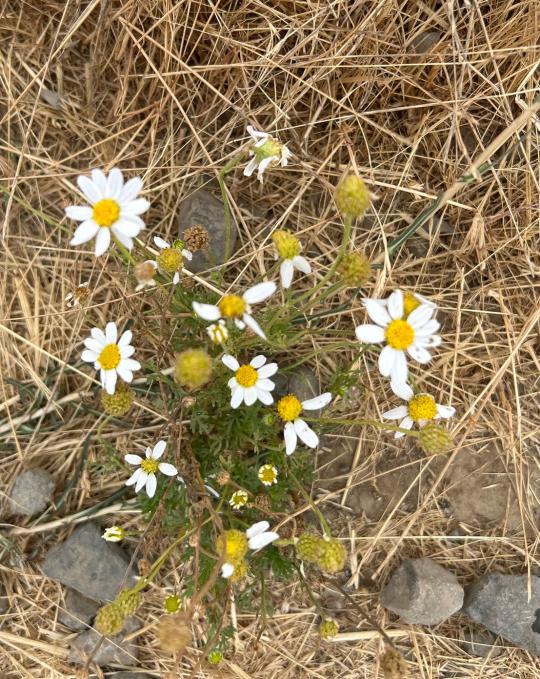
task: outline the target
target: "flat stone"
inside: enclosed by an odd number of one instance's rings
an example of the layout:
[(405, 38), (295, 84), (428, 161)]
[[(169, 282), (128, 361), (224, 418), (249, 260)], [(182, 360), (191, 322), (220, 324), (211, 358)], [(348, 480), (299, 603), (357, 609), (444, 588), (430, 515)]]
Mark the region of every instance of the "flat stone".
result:
[(501, 653), (501, 648), (495, 645), (495, 637), (489, 633), (476, 630), (467, 630), (464, 634), (464, 639), (460, 643), (461, 647), (470, 655), (483, 658), (490, 657), (495, 657)]
[(465, 592), (454, 575), (427, 557), (419, 559), (407, 559), (395, 570), (390, 579), (380, 594), (380, 602), (386, 608), (399, 615), (406, 623), (413, 624), (436, 625), (444, 621), (461, 608)]
[(508, 575), (493, 573), (481, 577), (467, 589), (463, 612), (474, 621), (481, 624), (493, 633), (501, 636), (512, 643), (540, 657), (540, 577), (530, 576), (530, 601), (529, 597), (529, 579), (527, 575)]
[(34, 468), (23, 472), (17, 476), (11, 490), (9, 497), (9, 503), (10, 509), (14, 514), (26, 516), (30, 517), (42, 512), (51, 504), (55, 483), (50, 473), (42, 469)]
[(99, 603), (84, 596), (74, 589), (68, 588), (64, 601), (64, 609), (59, 611), (58, 620), (64, 625), (70, 629), (76, 631), (85, 630), (92, 621), (100, 605)]
[(231, 255), (234, 251), (237, 235), (237, 226), (231, 211), (230, 216), (230, 239), (227, 253), (227, 242), (226, 213), (222, 200), (217, 198), (207, 190), (200, 188), (182, 202), (178, 216), (178, 236), (181, 240), (184, 230), (195, 225), (202, 225), (209, 233), (209, 244), (207, 249), (193, 253), (193, 260), (185, 265), (187, 269), (195, 273), (223, 264)]
[(100, 666), (107, 666), (112, 664), (129, 665), (136, 665), (138, 660), (138, 648), (134, 640), (126, 642), (124, 638), (141, 627), (135, 618), (131, 617), (126, 619), (124, 629), (120, 634), (109, 637), (104, 637), (93, 628), (79, 634), (72, 643), (68, 657), (68, 662), (77, 665), (84, 665), (90, 655), (94, 664)]
[(76, 590), (88, 598), (98, 601), (108, 601), (113, 600), (121, 587), (127, 588), (133, 585), (135, 573), (133, 569), (126, 578), (129, 562), (128, 558), (119, 545), (105, 541), (101, 536), (103, 531), (98, 523), (89, 522), (77, 527), (69, 538), (49, 551), (42, 565), (43, 573), (50, 578)]

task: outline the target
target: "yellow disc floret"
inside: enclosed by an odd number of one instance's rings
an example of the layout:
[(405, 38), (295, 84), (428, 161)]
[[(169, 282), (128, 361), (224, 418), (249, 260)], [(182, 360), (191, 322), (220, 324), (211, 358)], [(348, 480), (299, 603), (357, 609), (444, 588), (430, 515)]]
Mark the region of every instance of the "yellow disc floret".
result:
[(104, 370), (110, 370), (114, 369), (119, 365), (121, 358), (120, 350), (116, 344), (112, 343), (105, 346), (102, 350), (97, 360), (100, 366)]
[(108, 199), (103, 199), (94, 204), (92, 218), (101, 227), (109, 227), (118, 220), (120, 213), (120, 208), (117, 202), (113, 199), (107, 198)]
[(123, 383), (118, 383), (114, 394), (108, 394), (106, 390), (102, 390), (100, 398), (102, 407), (105, 413), (109, 415), (120, 417), (126, 414), (129, 410), (135, 398), (135, 392), (127, 385)]
[(235, 375), (236, 381), (243, 387), (249, 388), (255, 385), (258, 379), (258, 374), (256, 369), (249, 365), (243, 365), (236, 371)]
[(437, 409), (435, 401), (433, 397), (427, 394), (417, 394), (410, 400), (408, 405), (409, 415), (414, 422), (417, 422), (421, 420), (431, 420), (437, 415)]
[(272, 137), (269, 137), (262, 145), (253, 147), (253, 151), (255, 156), (259, 162), (267, 158), (277, 158), (271, 165), (277, 163), (282, 154), (283, 146), (279, 141)]
[(277, 481), (278, 471), (273, 465), (269, 464), (265, 464), (259, 468), (258, 475), (259, 479), (263, 485), (269, 486), (275, 484)]
[(370, 262), (364, 254), (359, 252), (352, 252), (344, 255), (338, 267), (338, 273), (345, 284), (350, 287), (361, 287), (366, 283), (371, 273), (371, 269)]
[(338, 634), (339, 630), (339, 625), (335, 620), (331, 619), (325, 619), (319, 626), (319, 634), (322, 639), (329, 639), (334, 637)]
[(239, 509), (243, 507), (247, 504), (248, 500), (248, 495), (246, 491), (242, 490), (238, 490), (234, 492), (229, 501), (230, 505), (235, 509)]
[(175, 248), (164, 248), (159, 254), (156, 260), (160, 269), (169, 273), (173, 273), (180, 270), (183, 264), (183, 257), (181, 251)]
[(233, 529), (225, 531), (224, 536), (220, 535), (217, 537), (216, 544), (216, 550), (219, 555), (222, 554), (224, 547), (223, 538), (225, 538), (225, 561), (235, 565), (241, 561), (242, 561), (248, 550), (248, 541), (244, 532)]
[(272, 235), (272, 239), (276, 248), (279, 257), (284, 260), (293, 258), (299, 254), (301, 250), (301, 243), (295, 236), (288, 232), (283, 230), (279, 230)]
[(155, 474), (158, 469), (159, 465), (159, 461), (155, 459), (147, 458), (148, 459), (143, 459), (141, 463), (141, 467), (144, 472), (148, 474)]
[(246, 303), (239, 295), (225, 295), (221, 300), (218, 305), (221, 315), (226, 318), (239, 318), (246, 312)]
[(290, 394), (281, 398), (278, 403), (277, 406), (278, 413), (282, 420), (286, 422), (291, 422), (297, 419), (302, 410), (302, 405), (298, 398), (294, 394)]
[(178, 354), (176, 358), (174, 375), (177, 382), (191, 389), (197, 389), (207, 384), (211, 376), (212, 370), (212, 359), (203, 349), (188, 349)]
[(421, 305), (420, 301), (416, 298), (414, 294), (406, 290), (403, 295), (403, 300), (404, 316), (405, 318), (413, 311)]
[(388, 345), (397, 350), (404, 350), (411, 346), (414, 340), (414, 330), (408, 322), (400, 319), (397, 319), (390, 322), (387, 326), (385, 331), (385, 335)]

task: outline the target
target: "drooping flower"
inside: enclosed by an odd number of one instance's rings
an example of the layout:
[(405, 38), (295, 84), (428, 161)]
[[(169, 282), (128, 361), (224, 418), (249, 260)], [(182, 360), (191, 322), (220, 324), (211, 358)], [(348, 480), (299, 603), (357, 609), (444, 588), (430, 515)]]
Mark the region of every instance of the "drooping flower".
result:
[(385, 304), (378, 300), (364, 299), (363, 303), (370, 318), (376, 324), (366, 324), (356, 327), (356, 336), (359, 341), (365, 343), (384, 343), (385, 345), (380, 354), (378, 364), (381, 374), (397, 384), (406, 382), (408, 374), (407, 355), (421, 364), (426, 364), (432, 359), (428, 349), (438, 346), (442, 340), (436, 333), (441, 325), (432, 316), (436, 307), (422, 303), (404, 319), (404, 298), (402, 290), (397, 290), (390, 295)]
[(252, 126), (248, 126), (247, 131), (254, 142), (253, 146), (249, 151), (251, 156), (251, 160), (245, 168), (243, 172), (244, 176), (250, 177), (256, 169), (258, 179), (262, 184), (264, 172), (267, 168), (279, 165), (283, 167), (287, 165), (288, 161), (292, 154), (285, 144), (283, 144), (266, 132), (255, 130)]
[(82, 353), (81, 357), (84, 362), (94, 363), (95, 370), (100, 370), (101, 384), (108, 394), (114, 394), (118, 376), (127, 383), (132, 382), (134, 370), (138, 370), (142, 367), (139, 362), (131, 358), (135, 350), (131, 344), (132, 334), (130, 330), (124, 332), (119, 340), (117, 327), (115, 322), (108, 322), (104, 332), (98, 328), (93, 328), (88, 338), (83, 342), (86, 348)]
[(135, 492), (137, 493), (145, 486), (148, 497), (152, 498), (156, 492), (157, 483), (156, 472), (159, 471), (167, 476), (176, 476), (178, 472), (172, 464), (160, 462), (159, 461), (166, 448), (166, 442), (160, 439), (153, 448), (148, 447), (145, 452), (145, 459), (136, 454), (128, 454), (123, 457), (128, 464), (139, 466), (125, 484), (127, 486), (135, 485)]
[(290, 394), (281, 398), (277, 405), (278, 414), (285, 423), (284, 432), (284, 437), (287, 455), (291, 455), (295, 451), (298, 437), (307, 446), (311, 448), (316, 448), (319, 442), (318, 436), (308, 425), (304, 420), (299, 417), (303, 410), (318, 410), (328, 405), (332, 401), (332, 396), (330, 392), (326, 392), (316, 397), (301, 402), (296, 395)]
[(201, 303), (194, 301), (192, 307), (197, 315), (207, 321), (217, 321), (222, 318), (225, 319), (233, 319), (237, 327), (242, 330), (247, 326), (254, 332), (263, 339), (266, 339), (264, 332), (251, 314), (251, 304), (257, 304), (269, 298), (276, 290), (276, 284), (272, 282), (263, 282), (250, 288), (241, 296), (233, 294), (227, 294), (219, 301), (218, 305), (213, 305)]
[(112, 526), (107, 528), (102, 535), (102, 538), (107, 541), (114, 542), (119, 542), (123, 540), (125, 536), (125, 532), (123, 528), (119, 526)]
[(266, 356), (258, 355), (248, 364), (240, 365), (236, 358), (227, 354), (222, 357), (222, 362), (236, 374), (229, 380), (228, 385), (231, 390), (231, 408), (237, 409), (243, 402), (248, 406), (252, 405), (258, 400), (268, 406), (273, 403), (273, 398), (270, 392), (275, 388), (275, 384), (269, 378), (277, 372), (278, 368), (276, 363), (266, 364)]
[(260, 467), (258, 471), (258, 477), (262, 484), (266, 486), (270, 486), (277, 483), (278, 471), (276, 467), (270, 464), (265, 464)]
[[(222, 567), (222, 577), (227, 578), (232, 576), (235, 570), (235, 566), (242, 560), (248, 548), (252, 550), (257, 551), (263, 548), (279, 538), (277, 532), (269, 531), (270, 525), (267, 521), (262, 521), (254, 524), (245, 531), (245, 536), (239, 531), (226, 531), (226, 556), (229, 560)], [(239, 535), (231, 535), (238, 533)], [(231, 545), (229, 549), (229, 542)], [(239, 537), (242, 536), (243, 540)]]
[(90, 294), (89, 282), (84, 282), (76, 287), (74, 291), (67, 294), (64, 299), (67, 307), (72, 308), (76, 306), (82, 306), (88, 298)]
[[(382, 414), (382, 418), (390, 420), (401, 420), (399, 427), (406, 429), (411, 429), (416, 422), (419, 427), (423, 427), (429, 422), (435, 419), (453, 417), (455, 413), (455, 408), (448, 406), (437, 404), (432, 396), (426, 393), (422, 393), (414, 394), (413, 389), (406, 383), (399, 384), (391, 383), (392, 391), (399, 397), (407, 401), (407, 405), (399, 406), (388, 411)], [(405, 435), (403, 432), (395, 432), (395, 438), (399, 438)]]
[(226, 325), (226, 323), (222, 318), (218, 322), (207, 327), (207, 333), (211, 340), (215, 344), (223, 344), (227, 339), (229, 335)]
[(276, 254), (282, 261), (280, 267), (280, 276), (283, 289), (288, 289), (291, 285), (295, 269), (303, 273), (307, 274), (311, 273), (311, 267), (308, 261), (298, 253), (301, 253), (302, 246), (298, 238), (292, 234), (283, 230), (278, 230), (271, 236), (276, 250)]
[(180, 273), (183, 267), (183, 259), (191, 261), (193, 256), (191, 252), (180, 245), (176, 248), (176, 244), (171, 245), (163, 239), (157, 236), (153, 239), (155, 244), (161, 251), (156, 259), (159, 269), (165, 272), (173, 274), (173, 284), (176, 285), (180, 280)]
[(111, 233), (125, 248), (132, 249), (133, 239), (146, 227), (140, 215), (149, 209), (150, 204), (146, 199), (137, 197), (142, 187), (142, 180), (136, 176), (124, 184), (123, 173), (117, 168), (113, 168), (107, 176), (99, 169), (92, 170), (90, 178), (81, 174), (77, 179), (79, 187), (91, 206), (76, 205), (67, 207), (65, 211), (68, 218), (81, 222), (69, 244), (73, 246), (79, 245), (96, 238), (95, 255), (100, 257), (108, 249), (111, 239)]
[(240, 509), (246, 505), (249, 498), (248, 493), (244, 490), (241, 489), (234, 492), (229, 500), (229, 504), (235, 509)]

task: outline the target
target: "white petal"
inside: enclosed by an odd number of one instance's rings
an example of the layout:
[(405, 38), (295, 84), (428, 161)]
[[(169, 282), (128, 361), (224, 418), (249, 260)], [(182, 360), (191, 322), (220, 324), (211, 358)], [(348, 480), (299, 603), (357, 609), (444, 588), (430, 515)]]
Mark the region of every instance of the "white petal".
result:
[(137, 237), (141, 230), (142, 230), (140, 226), (132, 221), (120, 217), (114, 224), (111, 228), (115, 236), (122, 236), (126, 237), (133, 238)]
[[(410, 430), (413, 426), (414, 423), (412, 419), (408, 415), (399, 423), (399, 427), (405, 429)], [(396, 432), (394, 436), (394, 438), (400, 438), (406, 435), (405, 434), (404, 432)]]
[(239, 386), (232, 390), (230, 406), (234, 409), (237, 409), (244, 400), (244, 387)]
[(193, 255), (191, 251), (186, 249), (183, 249), (181, 252), (184, 259), (189, 260), (187, 261), (192, 261), (193, 257)]
[(148, 478), (148, 474), (141, 469), (139, 469), (140, 474), (139, 475), (137, 479), (137, 482), (135, 486), (135, 492), (138, 493), (144, 487), (146, 483)]
[(292, 262), (290, 259), (286, 259), (281, 263), (280, 268), (280, 274), (282, 286), (285, 290), (291, 287), (294, 271), (294, 267)]
[(103, 347), (102, 343), (92, 337), (84, 339), (84, 346), (89, 349), (96, 354), (96, 358), (100, 354)]
[(101, 343), (103, 348), (106, 345), (107, 341), (104, 332), (99, 328), (95, 327), (91, 329), (90, 333), (92, 337)]
[(129, 250), (133, 249), (133, 239), (117, 229), (115, 224), (111, 229), (112, 234), (119, 243), (127, 249)]
[(149, 209), (150, 205), (149, 201), (143, 198), (137, 198), (139, 199), (132, 200), (122, 204), (122, 215), (135, 215), (137, 216), (143, 213)]
[(265, 405), (271, 405), (274, 401), (274, 400), (270, 392), (257, 386), (256, 385), (257, 398)]
[(456, 411), (454, 407), (437, 404), (437, 411), (438, 415), (442, 418), (449, 418), (454, 416)]
[(123, 174), (120, 169), (115, 167), (111, 169), (108, 176), (107, 183), (107, 195), (112, 198), (118, 199), (124, 184)]
[(221, 317), (221, 313), (218, 307), (214, 305), (205, 304), (193, 301), (192, 306), (194, 311), (197, 315), (205, 320), (212, 321), (216, 321)]
[(79, 245), (88, 241), (95, 237), (98, 232), (100, 227), (91, 219), (80, 224), (75, 231), (73, 236), (70, 241), (70, 245), (74, 246)]
[(263, 378), (259, 378), (255, 386), (259, 389), (270, 392), (271, 391), (275, 388), (275, 383), (272, 381), (268, 379)]
[(269, 531), (256, 536), (252, 538), (248, 541), (248, 545), (250, 549), (255, 550), (261, 549), (276, 540), (279, 539), (279, 535), (277, 533)]
[(244, 323), (256, 334), (263, 339), (266, 339), (266, 336), (259, 324), (255, 320), (252, 316), (248, 314), (244, 314), (243, 319)]
[(392, 409), (383, 413), (382, 412), (382, 417), (389, 420), (402, 419), (408, 415), (408, 410), (407, 406), (399, 406)]
[(255, 156), (253, 156), (246, 167), (245, 167), (243, 171), (243, 175), (247, 177), (251, 177), (258, 164), (258, 161)]
[(360, 342), (367, 343), (380, 343), (384, 341), (385, 337), (384, 329), (377, 325), (369, 324), (365, 324), (356, 327), (355, 332), (357, 338)]
[(141, 366), (140, 362), (130, 358), (126, 358), (121, 360), (121, 362), (122, 366), (129, 370), (133, 371), (140, 370)]
[(165, 451), (166, 447), (167, 444), (165, 440), (159, 440), (155, 445), (152, 451), (151, 458), (156, 460), (161, 458), (161, 457)]
[(257, 130), (250, 125), (249, 124), (246, 128), (248, 133), (254, 140), (258, 141), (262, 139), (262, 140), (266, 141), (270, 136), (268, 133), (261, 131)]
[(391, 294), (388, 299), (387, 302), (388, 313), (392, 319), (401, 319), (403, 315), (404, 311), (403, 302), (403, 295), (402, 291), (398, 289)]
[(141, 473), (145, 473), (141, 470), (143, 469), (137, 468), (132, 475), (125, 483), (126, 486), (130, 486), (135, 484), (139, 480)]
[(245, 329), (246, 325), (241, 319), (236, 318), (234, 321), (235, 324), (238, 329), (243, 330)]
[(303, 273), (307, 274), (311, 273), (311, 266), (309, 262), (305, 258), (301, 256), (295, 256), (292, 261), (295, 268)]
[(407, 380), (408, 372), (407, 360), (406, 357), (405, 352), (396, 350), (395, 353), (394, 363), (391, 371), (390, 376), (391, 381), (400, 382), (404, 382)]
[(117, 380), (117, 372), (114, 370), (109, 370), (107, 371), (101, 370), (102, 379), (104, 380), (105, 384), (105, 388), (108, 394), (112, 395), (115, 393), (115, 389)]
[(330, 403), (332, 399), (332, 395), (329, 391), (311, 399), (306, 400), (302, 402), (302, 408), (306, 410), (316, 410), (320, 409), (324, 407)]
[(89, 178), (83, 175), (82, 175), (77, 178), (77, 183), (79, 187), (89, 201), (92, 205), (99, 201), (103, 198), (103, 194), (95, 183)]
[(222, 577), (227, 579), (228, 578), (234, 573), (234, 567), (232, 564), (228, 563), (224, 563), (221, 569), (221, 573)]
[(135, 351), (134, 347), (130, 345), (122, 346), (119, 345), (120, 353), (122, 359), (131, 357)]
[(81, 355), (81, 359), (85, 362), (94, 363), (97, 359), (99, 355), (99, 353), (97, 353), (89, 349), (84, 349)]
[(175, 273), (172, 280), (173, 285), (177, 285), (179, 283), (180, 279), (180, 274), (177, 272), (175, 272)]
[(115, 322), (107, 322), (105, 330), (105, 336), (108, 343), (116, 343), (118, 334), (117, 327)]
[(268, 281), (255, 285), (246, 291), (243, 296), (244, 301), (250, 304), (260, 303), (272, 295), (276, 291), (277, 287), (275, 283)]
[(438, 347), (442, 342), (442, 338), (438, 335), (434, 335), (426, 337), (419, 336), (415, 338), (415, 345), (426, 348), (431, 348)]
[(419, 329), (428, 322), (431, 318), (433, 312), (432, 308), (426, 305), (421, 305), (415, 309), (409, 314), (407, 318), (407, 322), (415, 329)]
[(256, 355), (250, 362), (250, 366), (256, 369), (258, 369), (262, 367), (266, 362), (266, 357), (263, 355)]
[(295, 451), (297, 443), (297, 436), (292, 422), (286, 422), (284, 429), (284, 437), (286, 449), (286, 454), (291, 455)]
[(269, 529), (270, 525), (268, 521), (263, 520), (254, 524), (246, 530), (246, 535), (248, 539), (256, 536), (263, 533)]
[(155, 245), (161, 249), (165, 249), (170, 247), (169, 243), (163, 239), (157, 236), (154, 236), (153, 240), (155, 244)]
[(129, 383), (133, 380), (133, 373), (132, 371), (128, 369), (120, 363), (116, 368), (116, 370), (118, 375), (124, 382)]
[(119, 202), (122, 204), (131, 201), (136, 198), (136, 197), (141, 190), (143, 183), (141, 177), (134, 177), (127, 182), (126, 182), (121, 191), (119, 195)]
[(147, 447), (145, 451), (145, 455), (147, 459), (151, 459), (152, 458), (153, 450), (151, 447)]
[(438, 331), (440, 327), (440, 323), (435, 319), (431, 319), (418, 328), (415, 328), (415, 337), (426, 337), (432, 335)]
[(391, 374), (393, 367), (395, 359), (396, 352), (393, 348), (389, 346), (385, 346), (382, 350), (379, 356), (378, 363), (378, 367), (380, 372), (383, 376), (387, 377)]
[(270, 156), (272, 157), (265, 158), (259, 163), (257, 175), (258, 179), (262, 184), (263, 178), (264, 172), (269, 165), (274, 161), (279, 161), (279, 156)]
[(409, 401), (413, 397), (414, 393), (411, 387), (406, 383), (401, 383), (391, 382), (391, 388), (394, 394), (399, 397), (407, 401)]
[(124, 347), (130, 344), (133, 336), (131, 329), (123, 332), (119, 340), (118, 341), (118, 346), (120, 347)]
[(124, 460), (129, 464), (134, 465), (140, 465), (142, 461), (143, 457), (142, 459), (139, 455), (133, 454), (127, 454), (124, 456)]
[(311, 448), (316, 448), (319, 442), (319, 439), (317, 435), (308, 425), (306, 422), (301, 419), (294, 420), (294, 425), (295, 431), (298, 436), (303, 442), (306, 445)]
[(431, 359), (431, 355), (424, 347), (420, 346), (416, 343), (415, 343), (409, 347), (408, 352), (410, 356), (421, 364), (427, 364)]
[(391, 319), (387, 310), (385, 306), (381, 304), (378, 300), (370, 299), (364, 299), (363, 304), (366, 309), (371, 320), (373, 321), (378, 325), (384, 327), (389, 323)]
[(174, 476), (177, 474), (177, 470), (172, 464), (166, 463), (160, 463), (158, 468), (160, 472), (168, 476)]
[(278, 371), (278, 367), (277, 363), (270, 363), (265, 365), (258, 369), (258, 374), (261, 379), (267, 378), (272, 376)]
[(155, 475), (156, 474), (149, 474), (146, 483), (146, 492), (149, 498), (152, 498), (155, 494), (155, 493), (157, 486), (157, 479)]
[(91, 176), (92, 180), (98, 188), (101, 193), (104, 198), (107, 193), (107, 181), (106, 177), (104, 173), (101, 169), (93, 169), (91, 172)]
[(241, 388), (241, 387), (234, 376), (233, 377), (229, 379), (227, 384), (230, 389), (233, 390), (237, 388)]
[(256, 402), (257, 398), (257, 391), (255, 387), (249, 387), (244, 389), (244, 401), (247, 406), (251, 406), (252, 405)]
[(145, 224), (143, 220), (139, 217), (135, 215), (121, 213), (121, 218), (123, 222), (129, 222), (134, 224), (140, 229), (138, 230), (142, 230), (145, 228)]
[(226, 354), (222, 357), (222, 361), (226, 367), (233, 371), (237, 371), (240, 367), (240, 365), (236, 358), (230, 355)]
[(111, 237), (110, 228), (103, 227), (99, 229), (96, 237), (95, 248), (95, 252), (96, 258), (104, 254), (108, 248), (110, 244)]
[(91, 207), (85, 206), (70, 206), (65, 209), (65, 213), (68, 218), (78, 221), (84, 221), (92, 219), (93, 211)]

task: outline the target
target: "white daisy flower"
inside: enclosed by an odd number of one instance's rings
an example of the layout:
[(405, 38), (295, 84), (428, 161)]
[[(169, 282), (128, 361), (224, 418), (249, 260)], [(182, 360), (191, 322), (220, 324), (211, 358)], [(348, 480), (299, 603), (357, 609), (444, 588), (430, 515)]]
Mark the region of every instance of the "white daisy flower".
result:
[(207, 332), (212, 342), (216, 344), (223, 344), (228, 338), (229, 334), (226, 326), (226, 322), (222, 319), (220, 319), (217, 324), (212, 324), (207, 327)]
[[(403, 318), (407, 318), (409, 314), (421, 305), (429, 306), (435, 312), (437, 305), (430, 300), (416, 293), (405, 290), (403, 293), (403, 307), (404, 311)], [(376, 302), (386, 308), (388, 300), (386, 299), (372, 299), (371, 302)]]
[(72, 308), (76, 306), (81, 306), (85, 302), (88, 297), (90, 293), (89, 282), (84, 282), (77, 286), (77, 288), (72, 292), (67, 294), (64, 299), (67, 307)]
[(216, 321), (222, 318), (226, 319), (230, 318), (233, 319), (237, 327), (242, 330), (247, 326), (254, 332), (263, 339), (266, 339), (264, 332), (252, 316), (250, 305), (259, 303), (269, 298), (276, 290), (276, 284), (272, 282), (263, 282), (250, 288), (241, 296), (230, 294), (224, 296), (217, 305), (212, 305), (195, 302), (192, 303), (192, 307), (197, 315), (207, 321)]
[(282, 288), (287, 289), (291, 286), (295, 269), (303, 273), (307, 274), (311, 273), (311, 267), (308, 261), (299, 254), (302, 248), (300, 241), (292, 234), (281, 230), (273, 233), (272, 237), (276, 251), (276, 257), (281, 258), (280, 273)]
[(318, 410), (328, 405), (332, 401), (332, 396), (330, 392), (326, 392), (316, 397), (302, 402), (294, 395), (290, 394), (281, 398), (277, 405), (278, 414), (285, 423), (284, 432), (284, 437), (287, 455), (290, 455), (296, 450), (298, 436), (304, 444), (311, 448), (316, 448), (319, 442), (318, 436), (299, 415), (304, 410)]
[(111, 526), (105, 530), (101, 537), (107, 541), (114, 542), (119, 542), (123, 540), (125, 536), (125, 532), (123, 528), (118, 526)]
[(287, 147), (269, 134), (261, 131), (255, 130), (252, 126), (248, 126), (247, 131), (250, 135), (255, 143), (249, 151), (252, 157), (250, 161), (243, 171), (244, 176), (250, 177), (256, 169), (259, 182), (263, 183), (263, 174), (268, 167), (279, 165), (286, 166), (292, 154)]
[[(424, 393), (415, 394), (410, 386), (406, 383), (397, 384), (393, 382), (391, 384), (392, 391), (399, 397), (407, 401), (407, 405), (399, 406), (388, 411), (382, 414), (382, 418), (390, 420), (401, 420), (399, 427), (406, 429), (411, 429), (416, 422), (420, 428), (430, 421), (434, 419), (453, 417), (456, 411), (454, 407), (437, 404), (431, 395)], [(403, 432), (395, 432), (395, 438), (399, 438), (405, 435)]]
[(134, 272), (138, 282), (135, 291), (138, 292), (148, 287), (153, 287), (157, 284), (154, 277), (158, 266), (156, 262), (152, 260), (146, 260), (135, 265)]
[(100, 376), (102, 387), (110, 394), (114, 394), (118, 376), (125, 382), (131, 382), (133, 378), (133, 371), (141, 369), (141, 363), (131, 358), (135, 350), (131, 344), (132, 334), (130, 330), (124, 332), (119, 340), (116, 323), (110, 322), (106, 324), (105, 332), (98, 328), (92, 328), (90, 335), (84, 342), (86, 348), (82, 353), (81, 357), (84, 362), (94, 363), (95, 370), (100, 370)]
[(276, 363), (266, 364), (266, 356), (258, 355), (248, 364), (240, 365), (236, 358), (227, 354), (222, 357), (222, 362), (236, 374), (229, 380), (228, 385), (231, 390), (231, 407), (236, 410), (243, 402), (248, 406), (252, 405), (258, 400), (268, 406), (273, 403), (273, 398), (270, 392), (275, 388), (275, 384), (269, 378), (277, 372), (278, 367)]
[(157, 236), (153, 238), (155, 244), (161, 251), (157, 258), (157, 263), (160, 269), (168, 273), (173, 273), (173, 284), (176, 285), (180, 280), (180, 273), (183, 267), (183, 258), (191, 262), (193, 254), (187, 249), (171, 245), (163, 239)]
[[(246, 536), (248, 539), (248, 547), (252, 550), (257, 551), (272, 543), (280, 537), (276, 532), (269, 531), (270, 525), (267, 521), (262, 521), (254, 524), (248, 529), (246, 531)], [(224, 563), (221, 570), (222, 576), (225, 578), (229, 578), (234, 572), (234, 564), (228, 563)]]
[(234, 492), (229, 500), (229, 504), (235, 509), (240, 509), (246, 505), (249, 499), (248, 494), (245, 490), (240, 489)]
[(139, 215), (149, 209), (150, 204), (146, 199), (137, 197), (142, 187), (142, 180), (136, 176), (124, 184), (123, 173), (117, 168), (113, 168), (107, 176), (99, 169), (92, 170), (90, 178), (81, 174), (76, 182), (91, 206), (73, 205), (65, 209), (67, 217), (81, 222), (69, 244), (74, 246), (82, 244), (96, 238), (95, 255), (100, 257), (108, 249), (111, 239), (111, 232), (122, 245), (129, 249), (133, 248), (133, 239), (146, 227)]
[(135, 492), (137, 493), (145, 486), (148, 497), (152, 498), (155, 493), (157, 485), (156, 472), (159, 471), (167, 476), (176, 476), (178, 472), (174, 466), (168, 463), (158, 462), (166, 448), (166, 442), (163, 440), (159, 440), (152, 450), (149, 446), (145, 452), (145, 459), (136, 454), (128, 454), (123, 457), (128, 464), (139, 466), (131, 477), (126, 481), (125, 485), (130, 486), (135, 484)]
[(406, 353), (412, 358), (422, 364), (428, 363), (432, 359), (428, 349), (438, 346), (441, 342), (441, 337), (435, 334), (441, 325), (432, 316), (436, 307), (422, 303), (404, 319), (404, 302), (402, 290), (397, 290), (388, 297), (385, 305), (378, 300), (364, 299), (363, 303), (370, 317), (376, 324), (364, 324), (356, 328), (356, 336), (359, 341), (365, 343), (386, 343), (380, 354), (378, 363), (381, 374), (397, 384), (406, 382), (408, 373)]
[(266, 486), (271, 486), (277, 482), (278, 476), (278, 471), (276, 467), (270, 464), (265, 464), (260, 467), (258, 471), (258, 477), (262, 484)]

